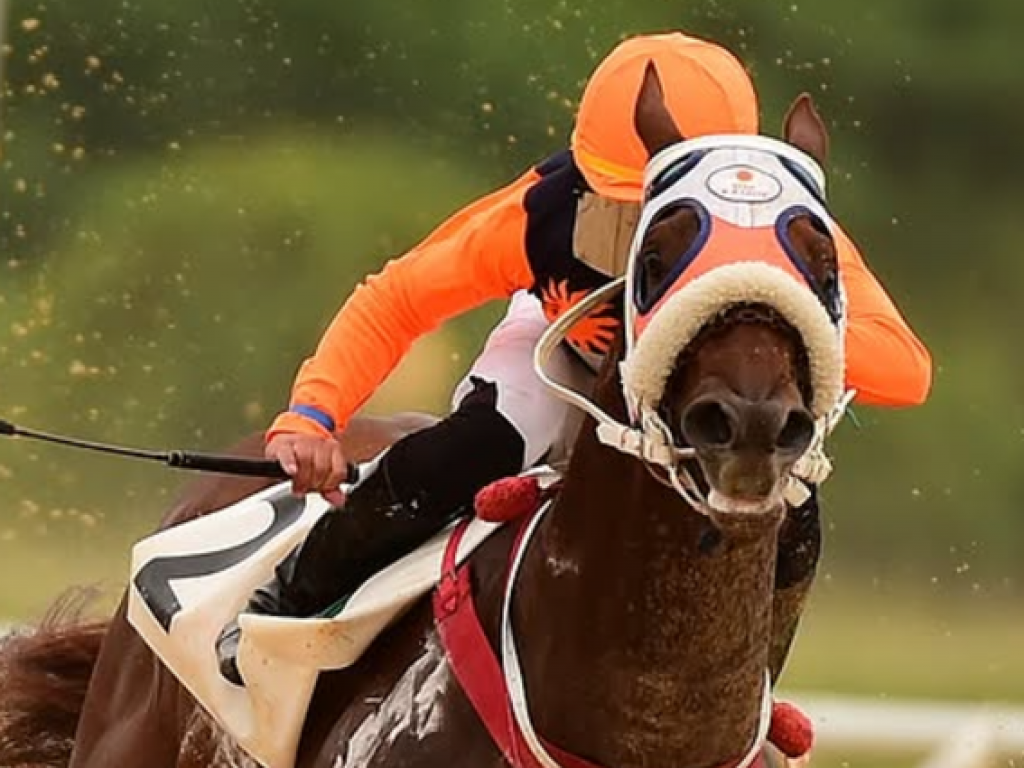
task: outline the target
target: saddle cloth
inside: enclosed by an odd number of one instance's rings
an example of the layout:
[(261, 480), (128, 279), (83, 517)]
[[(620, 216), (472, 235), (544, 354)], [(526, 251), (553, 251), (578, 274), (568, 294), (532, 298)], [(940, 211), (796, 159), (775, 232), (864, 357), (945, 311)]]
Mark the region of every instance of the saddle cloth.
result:
[[(133, 549), (127, 618), (146, 643), (201, 705), (240, 746), (267, 768), (292, 768), (312, 692), (320, 670), (345, 668), (355, 663), (377, 636), (439, 582), (445, 548), (454, 524), (362, 585), (336, 617), (303, 619), (242, 615), (240, 622), (243, 632), (238, 661), (246, 686), (236, 687), (220, 677), (214, 643), (223, 626), (241, 611), (253, 590), (270, 579), (277, 564), (300, 542), (329, 505), (318, 493), (297, 499), (284, 482), (214, 513), (155, 534), (139, 542)], [(501, 524), (473, 519), (457, 552), (460, 563)]]

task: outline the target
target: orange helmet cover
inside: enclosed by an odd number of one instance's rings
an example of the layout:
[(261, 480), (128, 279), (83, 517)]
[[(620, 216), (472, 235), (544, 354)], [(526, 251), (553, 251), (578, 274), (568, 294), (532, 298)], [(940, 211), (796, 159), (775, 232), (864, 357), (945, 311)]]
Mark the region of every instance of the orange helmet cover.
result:
[(634, 111), (647, 62), (655, 63), (664, 90), (666, 106), (686, 139), (715, 134), (758, 133), (758, 103), (752, 83), (742, 64), (727, 50), (715, 44), (677, 32), (631, 37), (616, 46), (591, 75), (582, 96), (571, 146), (578, 166), (596, 193), (616, 200), (636, 201), (641, 199), (643, 171), (647, 161), (647, 153), (634, 129)]

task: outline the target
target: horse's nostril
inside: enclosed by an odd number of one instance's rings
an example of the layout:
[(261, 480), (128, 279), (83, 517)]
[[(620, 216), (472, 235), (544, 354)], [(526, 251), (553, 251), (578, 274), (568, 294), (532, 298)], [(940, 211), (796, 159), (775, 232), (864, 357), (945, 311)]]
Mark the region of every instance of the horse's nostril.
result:
[(779, 450), (801, 454), (807, 449), (813, 439), (815, 424), (811, 415), (802, 408), (790, 411), (776, 440), (776, 446)]
[(683, 434), (689, 444), (695, 448), (708, 447), (726, 447), (733, 443), (736, 436), (735, 421), (723, 403), (716, 400), (705, 400), (693, 403), (686, 411), (682, 421)]

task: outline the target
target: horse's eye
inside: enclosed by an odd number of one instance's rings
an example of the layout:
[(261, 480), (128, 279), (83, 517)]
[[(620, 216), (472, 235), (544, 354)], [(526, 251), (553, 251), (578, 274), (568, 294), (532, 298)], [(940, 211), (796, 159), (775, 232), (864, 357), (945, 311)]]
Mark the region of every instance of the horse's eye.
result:
[(825, 296), (831, 298), (836, 296), (840, 290), (838, 277), (836, 273), (831, 271), (825, 275), (821, 289)]
[(828, 254), (817, 254), (809, 264), (812, 273), (818, 285), (822, 290), (828, 291), (836, 289), (838, 280), (838, 276), (834, 267), (830, 262), (830, 258)]
[(644, 312), (649, 309), (653, 297), (657, 295), (668, 274), (664, 261), (657, 249), (653, 245), (645, 247), (638, 256), (636, 270), (635, 299)]
[(653, 287), (660, 283), (664, 278), (666, 274), (665, 266), (659, 252), (653, 249), (648, 249), (642, 253), (640, 259), (642, 271), (649, 285)]

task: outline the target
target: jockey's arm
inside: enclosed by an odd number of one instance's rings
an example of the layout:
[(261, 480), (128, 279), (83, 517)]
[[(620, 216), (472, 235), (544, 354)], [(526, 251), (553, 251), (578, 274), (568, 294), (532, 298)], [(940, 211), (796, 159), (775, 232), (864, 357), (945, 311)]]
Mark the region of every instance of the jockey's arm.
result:
[(332, 428), (340, 430), (402, 360), (414, 341), (446, 320), (493, 299), (509, 297), (518, 289), (531, 287), (533, 279), (525, 252), (523, 196), (538, 176), (531, 170), (509, 185), (467, 206), (445, 221), (420, 244), (357, 287), (330, 324), (313, 355), (302, 363), (292, 390), (290, 408), (276, 418), (266, 436), (268, 441), (281, 432), (327, 436)]
[(837, 239), (840, 270), (847, 295), (846, 372), (847, 385), (858, 392), (857, 401), (866, 404), (896, 407), (920, 405), (926, 400), (931, 387), (932, 367), (930, 354), (905, 321), (883, 287), (870, 271), (850, 238), (840, 230)]

